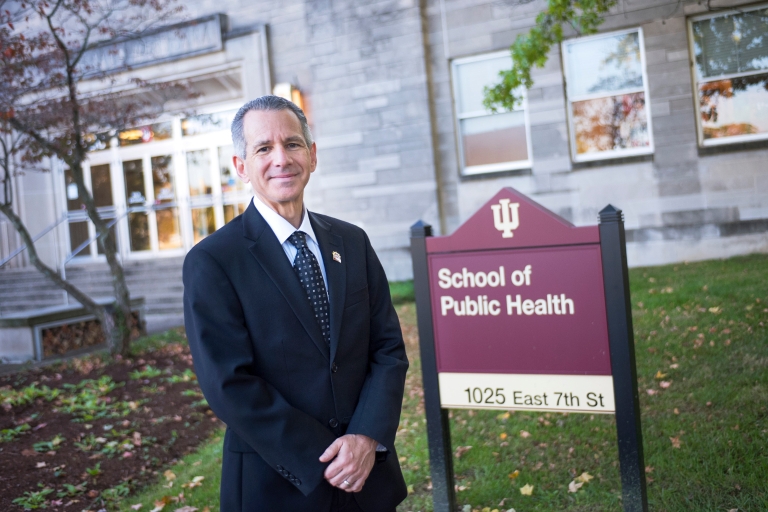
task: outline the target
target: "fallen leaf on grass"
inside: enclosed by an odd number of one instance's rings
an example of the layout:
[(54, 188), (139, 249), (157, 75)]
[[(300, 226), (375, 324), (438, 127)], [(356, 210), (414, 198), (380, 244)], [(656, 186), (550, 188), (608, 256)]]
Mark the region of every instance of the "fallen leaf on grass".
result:
[(167, 481), (171, 481), (176, 479), (176, 475), (170, 470), (166, 470), (163, 474)]
[(575, 478), (575, 481), (585, 483), (587, 483), (594, 478), (594, 477), (587, 472), (583, 472), (582, 474)]
[(47, 463), (45, 462), (39, 462), (36, 464), (36, 468), (45, 468), (47, 465)]
[(194, 466), (198, 466), (201, 465), (202, 461), (200, 460), (195, 462), (191, 465), (194, 467)]
[(461, 458), (461, 456), (471, 449), (472, 449), (472, 446), (460, 446), (456, 448), (454, 455), (457, 458)]
[(659, 384), (660, 387), (664, 389), (666, 389), (670, 387), (671, 383), (672, 382), (666, 381), (661, 381)]
[(675, 415), (679, 415), (680, 413), (678, 408), (674, 408), (673, 412)]
[(676, 369), (679, 368), (679, 364), (675, 363), (668, 366), (672, 369)]
[(645, 469), (645, 473), (648, 474), (652, 473), (653, 472), (655, 468), (652, 466), (646, 466)]
[(708, 308), (708, 311), (713, 314), (717, 314), (721, 312), (721, 308), (719, 307), (712, 307)]
[(574, 480), (573, 482), (572, 480), (568, 486), (568, 492), (571, 493), (575, 493), (585, 484), (582, 482), (578, 482), (578, 483)]
[(666, 377), (666, 374), (662, 373), (659, 369), (656, 374), (654, 378), (658, 380), (663, 378)]
[(172, 503), (172, 497), (166, 495), (161, 498), (161, 499), (154, 502), (154, 508), (149, 512), (159, 512), (164, 509), (164, 507), (168, 504)]
[(681, 444), (681, 441), (679, 437), (669, 437), (670, 440), (672, 444), (672, 448), (679, 449)]
[(507, 433), (501, 433), (499, 437), (503, 440), (507, 438), (508, 437)]
[(132, 505), (129, 507), (133, 510), (138, 510), (142, 508), (143, 506), (143, 504), (139, 503), (137, 504)]
[(528, 432), (524, 430), (521, 430), (520, 432), (520, 436), (523, 438), (527, 438), (531, 436), (532, 435)]
[(189, 506), (185, 506), (175, 510), (175, 512), (197, 512), (199, 509), (196, 507)]
[(653, 389), (647, 389), (646, 391), (648, 395), (653, 395), (657, 394), (657, 390)]
[(203, 476), (195, 476), (191, 482), (182, 485), (183, 488), (187, 488), (191, 489), (202, 485), (202, 481), (203, 481), (205, 477)]
[(516, 470), (508, 475), (509, 479), (513, 480), (517, 478), (520, 474), (520, 472), (519, 470)]
[(527, 484), (519, 489), (521, 494), (522, 495), (527, 496), (531, 496), (533, 492), (534, 488), (535, 487), (529, 484)]

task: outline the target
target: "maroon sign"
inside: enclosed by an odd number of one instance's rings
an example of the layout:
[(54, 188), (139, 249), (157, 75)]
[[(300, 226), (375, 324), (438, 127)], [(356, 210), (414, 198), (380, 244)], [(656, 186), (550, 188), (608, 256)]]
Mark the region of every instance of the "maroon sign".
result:
[(498, 193), (452, 235), (426, 239), (438, 372), (571, 375), (611, 375), (611, 368), (598, 227), (576, 227), (509, 187)]

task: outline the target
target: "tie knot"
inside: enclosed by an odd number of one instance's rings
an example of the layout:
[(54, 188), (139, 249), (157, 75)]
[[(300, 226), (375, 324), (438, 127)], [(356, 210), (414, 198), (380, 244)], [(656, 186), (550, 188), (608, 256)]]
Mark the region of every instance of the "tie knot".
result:
[(307, 245), (305, 237), (305, 233), (301, 231), (294, 231), (290, 236), (288, 240), (299, 250), (303, 248), (308, 246)]

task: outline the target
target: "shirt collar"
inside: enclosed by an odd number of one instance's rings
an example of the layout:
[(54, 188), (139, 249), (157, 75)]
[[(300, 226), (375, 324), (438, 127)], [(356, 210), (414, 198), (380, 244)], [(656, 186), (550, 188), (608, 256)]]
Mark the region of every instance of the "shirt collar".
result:
[(308, 236), (317, 244), (317, 239), (309, 219), (308, 210), (303, 206), (302, 218), (302, 222), (298, 229), (259, 199), (254, 193), (253, 200), (253, 204), (273, 231), (281, 244), (284, 244), (295, 231), (302, 231)]

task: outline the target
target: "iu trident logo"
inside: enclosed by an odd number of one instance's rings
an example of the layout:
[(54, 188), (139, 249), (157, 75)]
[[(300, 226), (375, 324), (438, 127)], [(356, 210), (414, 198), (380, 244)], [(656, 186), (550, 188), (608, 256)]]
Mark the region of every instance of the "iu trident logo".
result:
[(510, 203), (510, 199), (500, 199), (499, 204), (491, 205), (494, 217), (494, 224), (496, 229), (502, 232), (503, 238), (509, 238), (513, 237), (513, 231), (519, 227), (519, 215), (518, 213), (519, 203)]

